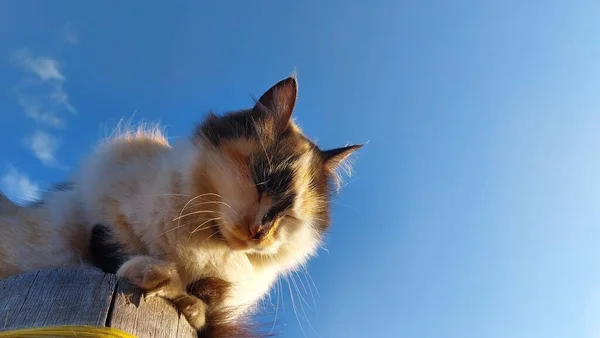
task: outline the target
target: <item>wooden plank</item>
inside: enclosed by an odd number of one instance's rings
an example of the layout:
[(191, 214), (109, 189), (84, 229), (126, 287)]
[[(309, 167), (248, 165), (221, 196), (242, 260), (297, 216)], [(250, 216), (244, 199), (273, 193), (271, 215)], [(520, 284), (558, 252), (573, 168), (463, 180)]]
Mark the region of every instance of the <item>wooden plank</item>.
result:
[(59, 325), (105, 325), (117, 279), (114, 275), (108, 275), (96, 269), (73, 268), (68, 269), (42, 270), (38, 272), (9, 278), (0, 282), (0, 318), (4, 318), (3, 330), (10, 330), (20, 328)]
[(32, 286), (37, 276), (37, 272), (10, 277), (0, 281), (0, 331), (7, 328), (9, 323), (14, 316), (18, 314), (25, 301)]
[(170, 302), (158, 297), (151, 297), (144, 299), (140, 291), (124, 280), (120, 280), (118, 284), (111, 316), (108, 326), (120, 329), (135, 335), (141, 338), (180, 338), (197, 337), (196, 333), (186, 320), (175, 308)]
[(79, 269), (67, 274), (61, 274), (58, 279), (60, 286), (56, 296), (61, 301), (57, 305), (59, 309), (49, 313), (43, 326), (66, 325), (66, 319), (70, 324), (95, 325), (104, 325), (106, 322), (113, 295), (117, 282), (117, 276), (106, 274), (99, 270), (85, 269)]
[(178, 337), (184, 337), (197, 338), (198, 334), (194, 328), (190, 325), (183, 315), (180, 314), (180, 316), (177, 331), (178, 329)]

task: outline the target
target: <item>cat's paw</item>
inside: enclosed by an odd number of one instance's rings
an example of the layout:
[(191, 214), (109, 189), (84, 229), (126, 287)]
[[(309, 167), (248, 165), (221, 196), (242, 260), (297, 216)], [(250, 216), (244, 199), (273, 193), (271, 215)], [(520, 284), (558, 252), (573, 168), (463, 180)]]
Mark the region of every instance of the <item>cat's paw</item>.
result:
[(198, 332), (206, 323), (206, 313), (207, 305), (200, 299), (194, 296), (190, 295), (185, 295), (173, 300), (173, 302), (176, 306), (181, 312), (187, 320), (190, 325)]
[(206, 310), (207, 306), (200, 298), (190, 295), (186, 292), (175, 264), (163, 261), (147, 256), (137, 256), (124, 263), (117, 272), (117, 275), (124, 278), (144, 291), (146, 297), (158, 296), (170, 300), (185, 317), (193, 328), (198, 331), (206, 324)]
[(117, 275), (126, 279), (131, 283), (143, 290), (145, 297), (160, 296), (171, 299), (181, 295), (183, 288), (176, 267), (174, 263), (165, 262), (148, 256), (136, 256), (123, 264), (117, 272)]

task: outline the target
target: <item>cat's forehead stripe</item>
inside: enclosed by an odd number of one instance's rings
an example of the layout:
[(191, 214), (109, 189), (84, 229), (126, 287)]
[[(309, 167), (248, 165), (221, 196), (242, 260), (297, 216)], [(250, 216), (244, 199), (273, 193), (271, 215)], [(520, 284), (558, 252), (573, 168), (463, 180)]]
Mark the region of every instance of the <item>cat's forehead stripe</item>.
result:
[(268, 120), (263, 112), (251, 110), (247, 110), (230, 113), (224, 116), (218, 117), (211, 113), (199, 127), (197, 131), (197, 136), (203, 136), (215, 146), (219, 146), (225, 141), (238, 138), (255, 139), (259, 137), (258, 132), (270, 130), (266, 126)]

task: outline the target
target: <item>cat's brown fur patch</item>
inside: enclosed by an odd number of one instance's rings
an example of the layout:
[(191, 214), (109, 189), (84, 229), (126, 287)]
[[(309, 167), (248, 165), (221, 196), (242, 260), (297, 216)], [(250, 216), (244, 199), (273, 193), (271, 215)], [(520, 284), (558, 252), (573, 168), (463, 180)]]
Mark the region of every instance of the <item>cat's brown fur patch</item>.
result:
[(214, 277), (206, 277), (198, 280), (188, 285), (187, 289), (190, 294), (194, 295), (202, 300), (209, 305), (213, 305), (221, 303), (224, 298), (229, 287), (231, 287), (231, 283), (228, 282), (220, 278)]

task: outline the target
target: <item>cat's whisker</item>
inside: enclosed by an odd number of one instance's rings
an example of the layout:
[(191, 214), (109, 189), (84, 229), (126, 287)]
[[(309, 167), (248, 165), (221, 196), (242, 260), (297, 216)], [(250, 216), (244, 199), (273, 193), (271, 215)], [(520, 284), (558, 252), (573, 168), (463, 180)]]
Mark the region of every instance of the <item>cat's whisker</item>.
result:
[[(171, 228), (160, 234), (151, 240), (152, 242), (161, 237), (162, 236), (166, 235), (168, 233), (178, 229), (186, 226), (196, 221), (194, 220), (190, 220), (192, 221), (184, 222), (185, 223), (178, 222), (178, 224), (174, 227)], [(209, 212), (213, 212), (211, 211), (206, 211)]]
[(288, 287), (290, 297), (292, 301), (292, 306), (298, 323), (304, 336), (306, 337), (306, 334), (300, 321), (297, 310), (295, 302), (295, 299), (292, 290), (289, 279), (289, 273), (288, 271), (285, 275), (285, 277)]
[(316, 293), (317, 293), (317, 297), (320, 297), (320, 294), (316, 285), (313, 279), (306, 266), (304, 264), (301, 266), (305, 274), (310, 280), (315, 289)]
[(183, 218), (194, 215), (205, 213), (216, 213), (219, 211), (209, 210), (201, 210), (197, 211), (191, 212), (190, 213), (176, 217), (171, 221), (177, 221)]
[(295, 271), (289, 274), (291, 278), (299, 300), (301, 300), (301, 302), (299, 302), (299, 306), (304, 316), (304, 318), (311, 329), (317, 336), (319, 336), (312, 325), (305, 311), (303, 303), (306, 304), (309, 309), (312, 310), (310, 306), (303, 297), (297, 284), (297, 282), (294, 276)]
[(297, 277), (298, 277), (298, 281), (299, 281), (305, 294), (308, 294), (308, 291), (302, 280), (301, 276), (299, 275), (298, 271), (295, 270), (294, 272)]
[(214, 197), (223, 198), (221, 194), (210, 192), (212, 193), (206, 193), (198, 195), (197, 197), (216, 196)]
[[(179, 216), (177, 228), (179, 228), (180, 224), (179, 218), (180, 219), (184, 211), (190, 203), (198, 198), (204, 197), (207, 196), (216, 196), (220, 198), (221, 198), (221, 196), (215, 193), (205, 193), (194, 197), (187, 202), (181, 210)], [(173, 221), (175, 221), (174, 219)]]
[[(304, 274), (304, 278), (308, 287), (311, 297), (313, 301), (314, 310), (318, 313), (317, 305), (316, 302), (312, 288), (312, 285), (310, 284), (306, 270), (302, 270), (303, 274)], [(299, 275), (299, 277), (301, 281), (301, 277)]]
[[(206, 202), (201, 202), (194, 204), (194, 206), (208, 204), (219, 204), (227, 206), (230, 209), (237, 215), (239, 215), (235, 209), (225, 202), (221, 201), (204, 201)], [(185, 215), (181, 215), (181, 212), (180, 215), (175, 219), (174, 220), (178, 219), (182, 217), (185, 217), (190, 214)], [(182, 212), (185, 208), (185, 206), (183, 210), (182, 208)]]
[[(285, 298), (283, 296), (283, 290), (281, 280), (282, 282), (282, 276), (279, 276), (277, 279), (276, 294), (277, 292), (277, 302), (275, 319), (270, 332), (271, 334), (275, 326), (278, 312), (280, 299), (281, 299), (281, 303), (283, 311), (285, 311), (285, 301), (284, 303)], [(276, 258), (277, 258), (281, 255), (278, 253), (265, 257), (269, 259), (272, 264), (277, 264)]]
[[(193, 232), (191, 232), (188, 238), (189, 239), (191, 239), (194, 233), (209, 229), (216, 227), (214, 225), (210, 225), (203, 228), (197, 230)], [(216, 232), (213, 232), (209, 237), (205, 239), (205, 240), (213, 236)], [(205, 241), (203, 240), (200, 244), (201, 244)]]
[(207, 227), (203, 228), (200, 228), (206, 224), (216, 220), (220, 220), (222, 218), (220, 217), (217, 217), (209, 219), (202, 223), (198, 226), (192, 231), (189, 233), (192, 234), (196, 232), (204, 230), (210, 228), (215, 226), (213, 225), (211, 225)]
[(215, 193), (205, 193), (196, 196), (190, 199), (183, 207), (180, 212), (180, 216), (190, 203), (199, 198), (209, 196), (216, 196), (220, 198), (222, 198), (221, 196)]
[[(276, 297), (276, 310), (273, 322), (273, 324), (269, 332), (271, 334), (273, 331), (275, 327), (278, 316), (279, 303), (280, 299), (280, 291), (279, 287), (276, 287), (275, 289)], [(280, 280), (278, 278), (277, 280), (277, 285), (279, 286), (279, 284)]]
[(239, 215), (235, 209), (225, 202), (222, 201), (218, 201), (222, 204), (230, 208), (235, 214), (239, 216)]
[(193, 225), (194, 226), (196, 226), (198, 223), (199, 222), (205, 219), (206, 218), (194, 218), (181, 223), (177, 226), (174, 226), (174, 228), (181, 228)]
[[(292, 271), (291, 275), (293, 284), (294, 284), (296, 291), (297, 294), (300, 300), (302, 300), (303, 303), (307, 305), (310, 310), (314, 310), (311, 307), (302, 295), (299, 287), (294, 275), (295, 273), (297, 276), (297, 272), (296, 271)], [(304, 310), (302, 303), (300, 303), (301, 308), (308, 322), (308, 319)], [(304, 289), (306, 294), (307, 293), (308, 293), (305, 287)], [(300, 281), (303, 287), (304, 287), (304, 286), (301, 281)]]
[(281, 296), (281, 302), (283, 310), (284, 312), (285, 310), (285, 297), (284, 299), (283, 295), (282, 278), (278, 278), (278, 283), (279, 293)]

